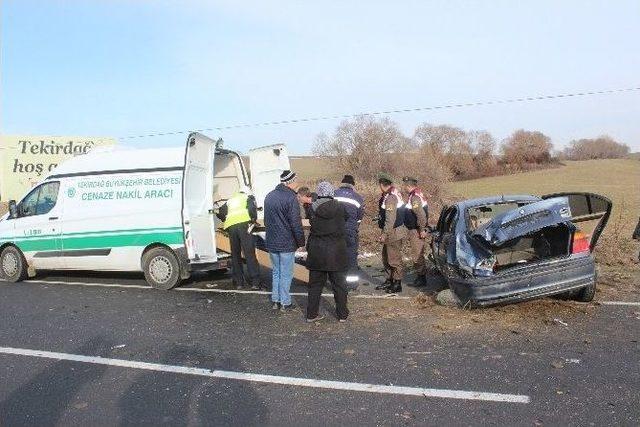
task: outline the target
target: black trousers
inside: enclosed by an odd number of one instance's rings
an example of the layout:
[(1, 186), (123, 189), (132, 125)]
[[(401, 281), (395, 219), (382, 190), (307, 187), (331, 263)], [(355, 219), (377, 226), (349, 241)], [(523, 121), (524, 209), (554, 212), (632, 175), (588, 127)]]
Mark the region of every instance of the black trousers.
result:
[[(259, 286), (260, 282), (260, 271), (256, 255), (255, 239), (253, 235), (247, 233), (249, 223), (245, 223), (247, 222), (233, 225), (226, 229), (229, 236), (231, 249), (232, 261), (232, 274), (233, 282), (238, 286), (244, 285), (245, 281), (252, 285)], [(242, 254), (244, 254), (247, 266), (247, 276), (244, 275), (243, 270)]]
[(347, 305), (347, 298), (346, 279), (345, 272), (331, 272), (310, 270), (310, 275), (308, 291), (307, 319), (311, 319), (317, 317), (319, 312), (319, 308), (322, 291), (328, 279), (331, 282), (336, 306), (336, 312), (338, 319), (347, 319), (349, 312)]

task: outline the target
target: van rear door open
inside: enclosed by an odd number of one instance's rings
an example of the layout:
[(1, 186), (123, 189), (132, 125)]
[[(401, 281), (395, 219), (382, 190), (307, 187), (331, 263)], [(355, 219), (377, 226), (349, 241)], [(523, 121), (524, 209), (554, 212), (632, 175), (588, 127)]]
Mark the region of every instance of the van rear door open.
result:
[(215, 141), (199, 133), (193, 133), (188, 136), (185, 152), (185, 165), (183, 175), (183, 186), (182, 217), (185, 239), (185, 246), (190, 263), (208, 263), (217, 261), (213, 212), (213, 188)]
[(286, 146), (283, 144), (277, 144), (268, 146), (256, 148), (249, 151), (251, 185), (259, 211), (259, 216), (263, 218), (263, 211), (259, 208), (263, 208), (266, 195), (278, 185), (280, 181), (280, 174), (285, 170), (290, 170), (290, 162)]

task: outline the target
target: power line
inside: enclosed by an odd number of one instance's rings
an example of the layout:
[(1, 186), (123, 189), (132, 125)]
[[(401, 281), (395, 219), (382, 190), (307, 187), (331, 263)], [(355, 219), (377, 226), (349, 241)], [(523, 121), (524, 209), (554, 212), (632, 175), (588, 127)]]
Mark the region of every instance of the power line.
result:
[(158, 132), (139, 135), (122, 136), (118, 139), (132, 139), (173, 135), (186, 134), (192, 132), (202, 132), (228, 130), (234, 129), (263, 127), (321, 121), (354, 118), (360, 116), (376, 116), (448, 109), (493, 105), (530, 102), (564, 98), (579, 97), (637, 91), (640, 90), (640, 87), (632, 87), (628, 88), (624, 88), (604, 90), (597, 90), (569, 93), (532, 96), (494, 100), (461, 103), (422, 107), (386, 110), (386, 111), (365, 112), (290, 119), (265, 122), (238, 124), (189, 130), (183, 130), (167, 132)]

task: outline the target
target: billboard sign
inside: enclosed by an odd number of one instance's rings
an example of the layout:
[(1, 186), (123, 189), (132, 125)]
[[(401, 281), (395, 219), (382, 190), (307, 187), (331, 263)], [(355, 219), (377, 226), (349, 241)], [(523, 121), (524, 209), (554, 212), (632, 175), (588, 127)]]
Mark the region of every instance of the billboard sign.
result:
[(116, 140), (112, 138), (100, 137), (52, 136), (1, 135), (0, 140), (0, 163), (2, 167), (0, 174), (0, 201), (6, 201), (22, 197), (28, 190), (47, 176), (63, 161), (74, 156), (86, 154), (96, 147), (103, 146), (116, 145)]

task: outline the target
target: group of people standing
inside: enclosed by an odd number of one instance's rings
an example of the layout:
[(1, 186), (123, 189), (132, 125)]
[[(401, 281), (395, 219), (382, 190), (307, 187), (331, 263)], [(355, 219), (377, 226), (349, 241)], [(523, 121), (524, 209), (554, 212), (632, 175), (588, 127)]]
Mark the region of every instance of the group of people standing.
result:
[[(274, 310), (288, 311), (294, 308), (290, 294), (290, 288), (294, 275), (295, 253), (300, 248), (306, 247), (307, 255), (305, 264), (309, 272), (308, 301), (306, 315), (308, 323), (325, 318), (318, 312), (322, 290), (328, 281), (332, 284), (338, 321), (344, 322), (348, 318), (347, 293), (356, 288), (359, 281), (358, 250), (359, 244), (359, 227), (364, 215), (364, 198), (356, 192), (354, 176), (345, 175), (337, 189), (327, 181), (320, 182), (313, 193), (306, 187), (299, 187), (296, 172), (288, 170), (281, 173), (280, 182), (266, 197), (264, 203), (265, 247), (269, 254), (272, 267), (271, 303)], [(417, 285), (424, 281), (424, 244), (428, 226), (427, 203), (414, 178), (403, 177), (404, 191), (409, 195), (406, 204), (389, 175), (381, 174), (378, 181), (382, 194), (379, 201), (378, 224), (381, 230), (380, 241), (383, 245), (383, 261), (388, 279), (376, 289), (392, 293), (401, 291), (403, 275), (402, 258), (402, 245), (406, 238), (410, 239), (414, 263), (418, 274)], [(229, 235), (231, 245), (233, 277), (234, 284), (240, 288), (246, 286), (256, 289), (260, 288), (259, 268), (255, 253), (255, 242), (251, 233), (251, 224), (256, 222), (257, 212), (255, 200), (246, 188), (230, 198), (217, 215), (224, 221), (223, 226)], [(306, 238), (302, 219), (309, 219), (310, 229)], [(247, 263), (247, 281), (243, 274), (242, 261), (243, 253)]]

